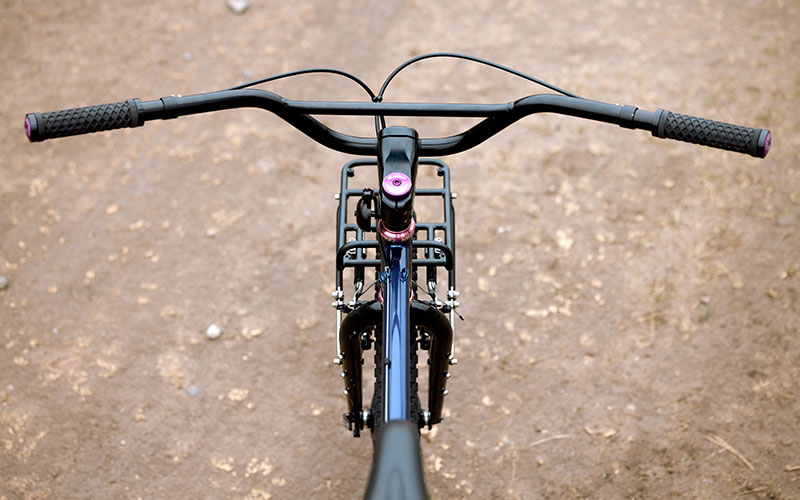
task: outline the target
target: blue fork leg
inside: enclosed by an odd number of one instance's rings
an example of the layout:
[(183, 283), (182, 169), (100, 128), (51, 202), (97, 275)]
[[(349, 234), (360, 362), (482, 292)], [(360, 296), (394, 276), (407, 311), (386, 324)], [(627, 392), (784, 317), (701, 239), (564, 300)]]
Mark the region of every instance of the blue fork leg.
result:
[(383, 417), (385, 421), (396, 420), (405, 420), (409, 418), (410, 338), (410, 309), (411, 275), (411, 240), (399, 244), (391, 243), (385, 246), (387, 281), (384, 289), (383, 328), (382, 337), (384, 349), (384, 378)]

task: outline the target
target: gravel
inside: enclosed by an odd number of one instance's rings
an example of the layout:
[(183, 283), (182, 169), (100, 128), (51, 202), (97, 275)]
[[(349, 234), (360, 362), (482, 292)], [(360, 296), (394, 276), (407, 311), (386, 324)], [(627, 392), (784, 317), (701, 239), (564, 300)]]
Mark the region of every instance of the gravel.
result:
[(249, 6), (249, 2), (246, 0), (228, 0), (228, 6), (237, 14), (242, 14)]
[(222, 333), (222, 332), (221, 328), (214, 324), (212, 324), (207, 328), (206, 333), (206, 335), (209, 339), (214, 340), (220, 337)]

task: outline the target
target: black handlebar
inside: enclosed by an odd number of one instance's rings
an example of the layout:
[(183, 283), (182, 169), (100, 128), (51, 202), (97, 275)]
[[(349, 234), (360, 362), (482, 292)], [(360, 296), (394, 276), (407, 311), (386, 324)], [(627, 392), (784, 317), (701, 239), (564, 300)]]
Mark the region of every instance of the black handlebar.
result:
[(271, 111), (319, 143), (340, 152), (361, 155), (376, 155), (378, 142), (376, 138), (352, 136), (333, 130), (311, 116), (314, 115), (480, 117), (485, 119), (460, 134), (448, 137), (420, 139), (419, 152), (421, 156), (440, 156), (454, 154), (474, 147), (525, 116), (545, 112), (557, 113), (616, 124), (626, 128), (649, 130), (656, 137), (674, 139), (749, 154), (763, 159), (772, 144), (769, 130), (744, 127), (659, 110), (652, 112), (632, 107), (561, 95), (544, 94), (534, 95), (504, 104), (468, 104), (293, 101), (263, 90), (241, 89), (186, 96), (173, 96), (151, 101), (133, 99), (116, 103), (45, 113), (34, 113), (26, 116), (25, 124), (28, 140), (35, 142), (53, 138), (141, 125), (147, 120), (170, 119), (193, 114), (245, 107), (254, 107)]

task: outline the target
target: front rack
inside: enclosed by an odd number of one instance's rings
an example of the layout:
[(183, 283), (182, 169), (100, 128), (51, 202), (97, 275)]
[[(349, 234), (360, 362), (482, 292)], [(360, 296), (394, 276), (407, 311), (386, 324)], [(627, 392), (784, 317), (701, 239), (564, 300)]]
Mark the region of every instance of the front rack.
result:
[[(442, 221), (432, 222), (416, 222), (416, 230), (412, 244), (414, 251), (411, 268), (416, 282), (419, 267), (425, 267), (427, 280), (436, 283), (436, 268), (443, 267), (448, 271), (448, 280), (447, 289), (455, 289), (455, 218), (453, 204), (455, 196), (451, 193), (449, 168), (443, 161), (432, 159), (420, 159), (419, 164), (420, 172), (424, 168), (436, 168), (436, 175), (442, 179), (442, 186), (437, 188), (415, 188), (415, 197), (442, 197)], [(377, 161), (373, 159), (362, 159), (349, 162), (342, 168), (341, 181), (341, 190), (338, 196), (337, 225), (336, 289), (342, 290), (345, 268), (356, 268), (356, 275), (362, 276), (368, 267), (379, 271), (380, 259), (368, 250), (377, 250), (378, 242), (375, 238), (375, 226), (373, 222), (371, 233), (365, 233), (349, 217), (348, 200), (359, 198), (363, 193), (363, 187), (356, 189), (349, 186), (350, 179), (354, 177), (356, 168), (375, 166), (377, 173)]]

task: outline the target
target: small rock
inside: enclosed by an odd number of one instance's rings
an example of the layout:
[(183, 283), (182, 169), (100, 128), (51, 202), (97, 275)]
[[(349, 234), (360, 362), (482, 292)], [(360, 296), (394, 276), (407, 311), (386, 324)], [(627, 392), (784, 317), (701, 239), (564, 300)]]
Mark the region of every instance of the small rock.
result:
[(4, 276), (0, 276), (0, 291), (7, 289), (9, 285), (9, 280)]
[(228, 0), (227, 3), (230, 8), (237, 14), (242, 14), (249, 6), (249, 2), (246, 0)]
[(249, 389), (235, 388), (230, 390), (227, 396), (229, 400), (236, 402), (242, 402), (247, 398), (249, 394)]
[(214, 340), (220, 337), (222, 333), (222, 331), (217, 325), (213, 324), (208, 327), (206, 331), (206, 335), (209, 339)]
[(232, 457), (228, 457), (226, 458), (214, 458), (210, 461), (214, 467), (225, 472), (230, 472), (234, 470), (236, 464)]

